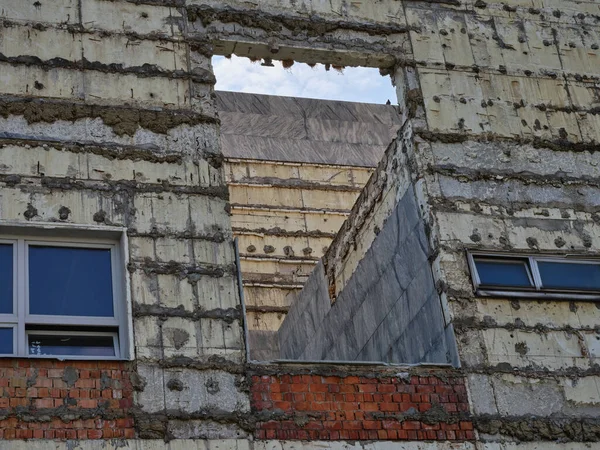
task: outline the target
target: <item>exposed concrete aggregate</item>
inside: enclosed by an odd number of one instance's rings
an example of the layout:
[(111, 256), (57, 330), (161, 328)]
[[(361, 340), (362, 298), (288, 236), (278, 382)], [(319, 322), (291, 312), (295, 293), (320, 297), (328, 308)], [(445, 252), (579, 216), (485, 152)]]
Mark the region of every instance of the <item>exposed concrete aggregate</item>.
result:
[[(250, 415), (246, 374), (312, 373), (313, 367), (246, 367), (239, 300), (232, 257), (216, 252), (213, 261), (197, 249), (209, 244), (231, 245), (230, 207), (223, 177), (209, 58), (214, 52), (255, 57), (273, 56), (299, 61), (380, 67), (394, 75), (402, 113), (416, 131), (414, 156), (405, 161), (429, 241), (428, 263), (432, 267), (446, 321), (454, 326), (463, 375), (467, 376), (480, 449), (535, 448), (584, 448), (582, 442), (599, 442), (598, 310), (593, 303), (571, 299), (482, 298), (473, 291), (464, 250), (508, 251), (521, 254), (599, 256), (597, 152), (599, 148), (598, 61), (600, 11), (596, 1), (410, 1), (346, 2), (342, 0), (282, 2), (152, 0), (25, 2), (7, 0), (2, 9), (3, 29), (25, 27), (31, 34), (66, 30), (73, 39), (106, 39), (105, 55), (53, 55), (51, 45), (38, 41), (48, 54), (40, 56), (25, 42), (0, 48), (5, 95), (0, 96), (0, 119), (23, 122), (19, 133), (0, 131), (0, 153), (17, 146), (33, 167), (23, 170), (0, 166), (1, 220), (128, 227), (129, 240), (149, 241), (150, 260), (131, 258), (132, 277), (140, 277), (132, 291), (136, 362), (132, 364), (132, 385), (137, 389), (134, 412), (138, 438), (169, 441), (184, 448), (210, 444), (174, 439), (237, 439), (249, 448), (291, 448), (280, 442), (247, 442), (257, 418)], [(136, 179), (82, 177), (77, 170), (80, 156), (104, 157), (97, 173), (115, 173), (129, 161), (154, 165)], [(177, 62), (167, 68), (158, 48), (140, 63), (118, 59), (121, 38), (164, 46)], [(333, 238), (335, 229), (287, 230), (265, 222), (264, 236)], [(19, 420), (75, 419), (85, 413), (67, 408), (19, 412)], [(332, 250), (348, 263), (363, 240), (353, 238)], [(169, 165), (202, 167), (204, 179), (183, 177)], [(322, 187), (317, 183), (278, 180), (280, 187), (315, 191)], [(159, 240), (169, 240), (177, 257), (159, 260)], [(346, 374), (358, 369), (343, 366), (319, 371)], [(141, 93), (124, 92), (125, 78), (140, 88)], [(388, 448), (377, 444), (347, 443), (351, 448)], [(189, 240), (186, 257), (174, 241)], [(93, 139), (73, 137), (87, 126)], [(63, 166), (74, 174), (46, 174)], [(135, 448), (146, 444), (123, 441), (116, 444)], [(195, 127), (193, 138), (177, 133)], [(376, 237), (383, 229), (379, 224), (371, 229)], [(258, 231), (241, 225), (235, 232)], [(481, 148), (503, 146), (492, 154)], [(109, 412), (98, 410), (93, 413), (108, 419)], [(57, 139), (65, 122), (69, 132)], [(425, 448), (451, 448), (443, 443)], [(62, 447), (75, 448), (80, 444), (68, 442)], [(368, 192), (376, 198), (383, 188)], [(473, 449), (468, 442), (455, 448)], [(225, 448), (239, 448), (229, 440)], [(66, 371), (64, 383), (73, 383)], [(168, 169), (174, 178), (161, 176)]]
[(163, 111), (141, 110), (137, 108), (130, 108), (119, 106), (90, 105), (81, 103), (70, 103), (39, 99), (8, 97), (3, 96), (0, 100), (0, 117), (23, 116), (29, 123), (44, 122), (51, 123), (59, 120), (72, 121), (89, 117), (98, 117), (118, 135), (133, 135), (139, 127), (158, 133), (165, 133), (170, 129), (183, 124), (192, 125), (207, 123), (219, 123), (213, 116), (208, 116), (188, 111)]

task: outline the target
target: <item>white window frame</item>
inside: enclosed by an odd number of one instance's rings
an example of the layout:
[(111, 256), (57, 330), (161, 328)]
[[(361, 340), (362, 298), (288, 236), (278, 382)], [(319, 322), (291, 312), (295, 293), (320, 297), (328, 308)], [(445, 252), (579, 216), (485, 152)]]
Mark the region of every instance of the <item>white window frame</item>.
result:
[[(13, 354), (0, 354), (0, 358), (12, 357), (35, 358), (54, 358), (64, 360), (132, 360), (133, 343), (132, 314), (130, 287), (130, 277), (127, 270), (128, 258), (128, 242), (125, 228), (117, 227), (82, 226), (66, 224), (19, 223), (0, 221), (0, 244), (13, 244), (13, 314), (0, 314), (0, 328), (13, 327)], [(29, 292), (28, 249), (30, 245), (77, 248), (104, 248), (110, 250), (114, 317), (43, 315), (29, 315)], [(112, 335), (115, 346), (115, 356), (110, 357), (59, 355), (29, 355), (28, 338), (29, 333), (60, 335), (96, 335), (101, 336)], [(89, 331), (88, 326), (97, 327), (110, 327), (118, 331)], [(41, 329), (45, 324), (54, 328), (49, 330)], [(26, 328), (32, 325), (37, 327), (32, 330)], [(65, 331), (57, 328), (61, 326), (66, 326)], [(81, 331), (75, 330), (76, 326), (81, 326)]]
[[(600, 258), (586, 258), (579, 255), (537, 255), (498, 253), (474, 251), (467, 251), (467, 258), (473, 285), (476, 295), (487, 297), (508, 297), (562, 299), (569, 300), (600, 300), (600, 291), (588, 290), (545, 288), (538, 269), (537, 262), (554, 262), (580, 264), (589, 264), (600, 265)], [(525, 262), (532, 286), (530, 287), (511, 286), (493, 287), (482, 285), (476, 266), (475, 258), (493, 261), (519, 260)]]

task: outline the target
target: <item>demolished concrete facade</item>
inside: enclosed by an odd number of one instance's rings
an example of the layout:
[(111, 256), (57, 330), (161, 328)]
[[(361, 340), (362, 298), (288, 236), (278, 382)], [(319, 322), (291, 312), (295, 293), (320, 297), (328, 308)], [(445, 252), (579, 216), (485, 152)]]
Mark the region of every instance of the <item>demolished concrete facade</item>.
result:
[[(71, 361), (2, 359), (1, 446), (11, 448), (254, 448), (370, 448), (525, 450), (593, 448), (600, 439), (597, 307), (593, 302), (476, 297), (471, 282), (464, 249), (507, 250), (514, 253), (598, 255), (598, 58), (600, 5), (594, 1), (549, 0), (331, 1), (144, 0), (136, 1), (80, 0), (40, 1), (2, 0), (0, 52), (1, 214), (2, 223), (127, 228), (134, 346), (130, 361)], [(309, 363), (285, 364), (247, 364), (231, 226), (210, 60), (213, 54), (231, 55), (378, 67), (393, 75), (402, 116), (404, 136), (415, 147), (408, 161), (410, 183), (427, 239), (427, 258), (446, 327), (453, 327), (460, 366), (360, 366)], [(330, 299), (340, 301), (371, 244), (354, 249), (342, 244), (324, 268)], [(361, 238), (376, 246), (375, 227)]]

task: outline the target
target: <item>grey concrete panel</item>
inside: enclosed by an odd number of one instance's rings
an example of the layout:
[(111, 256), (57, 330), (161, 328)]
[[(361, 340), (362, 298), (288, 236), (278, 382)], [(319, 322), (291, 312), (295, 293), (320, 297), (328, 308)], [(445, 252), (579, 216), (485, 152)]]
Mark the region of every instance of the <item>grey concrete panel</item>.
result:
[(360, 104), (337, 101), (293, 98), (230, 92), (216, 92), (217, 106), (221, 120), (221, 149), (224, 157), (296, 162), (321, 163), (375, 167), (382, 157), (386, 147), (396, 135), (400, 126), (400, 117), (394, 107), (383, 105)]
[(468, 378), (468, 386), (472, 397), (477, 399), (477, 401), (473, 403), (474, 413), (479, 414), (497, 414), (498, 412), (490, 375), (471, 374)]
[(413, 190), (409, 189), (400, 200), (333, 305), (329, 304), (328, 285), (323, 268), (319, 265), (298, 297), (278, 334), (282, 357), (309, 360), (356, 360), (407, 363), (429, 362), (436, 363), (458, 363), (453, 331), (445, 328), (439, 295), (436, 291), (431, 267), (428, 258), (428, 242)]
[(276, 332), (259, 330), (249, 330), (248, 339), (249, 337), (250, 360), (265, 361), (277, 359), (279, 358), (279, 345)]

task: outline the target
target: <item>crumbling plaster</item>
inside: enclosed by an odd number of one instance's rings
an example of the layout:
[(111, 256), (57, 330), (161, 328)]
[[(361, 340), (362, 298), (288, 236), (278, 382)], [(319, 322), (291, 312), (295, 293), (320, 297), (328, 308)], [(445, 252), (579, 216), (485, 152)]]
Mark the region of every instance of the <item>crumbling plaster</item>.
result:
[[(4, 0), (0, 10), (0, 76), (2, 83), (0, 118), (2, 166), (0, 209), (2, 220), (62, 221), (80, 224), (112, 224), (128, 226), (131, 248), (137, 367), (143, 386), (162, 387), (166, 397), (138, 393), (138, 436), (155, 438), (197, 436), (203, 420), (215, 437), (241, 433), (248, 403), (243, 393), (243, 344), (226, 191), (222, 173), (210, 67), (211, 53), (263, 56), (278, 49), (280, 57), (309, 62), (370, 65), (394, 73), (400, 103), (415, 128), (416, 186), (430, 234), (434, 272), (456, 329), (460, 358), (470, 381), (471, 399), (481, 440), (598, 441), (597, 344), (595, 305), (583, 302), (540, 302), (474, 298), (463, 251), (466, 247), (535, 252), (598, 254), (598, 192), (594, 159), (600, 137), (598, 80), (599, 6), (595, 1), (546, 0), (466, 1), (278, 1), (144, 1), (70, 0), (31, 2)], [(201, 380), (212, 369), (231, 388), (219, 426), (211, 426), (215, 411), (187, 413), (176, 390), (164, 389), (174, 377)], [(587, 444), (543, 444), (477, 443), (479, 449), (589, 448)], [(545, 392), (552, 399), (532, 413), (510, 399), (517, 393)], [(171, 448), (205, 445), (200, 441), (172, 441)], [(189, 408), (204, 405), (211, 394), (200, 392)], [(126, 442), (133, 448), (151, 446), (153, 441)], [(263, 442), (252, 446), (278, 448), (289, 444)]]

